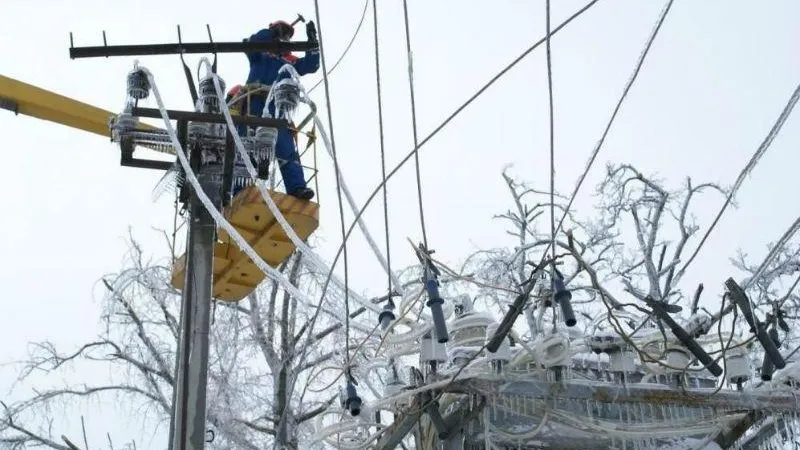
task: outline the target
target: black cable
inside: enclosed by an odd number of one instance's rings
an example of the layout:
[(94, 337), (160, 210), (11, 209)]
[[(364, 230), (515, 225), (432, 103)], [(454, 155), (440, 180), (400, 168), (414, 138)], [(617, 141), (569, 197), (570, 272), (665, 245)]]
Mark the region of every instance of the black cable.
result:
[[(411, 104), (411, 113), (414, 145), (415, 149), (419, 147), (417, 122), (416, 117), (416, 105), (413, 78), (413, 62), (411, 50), (407, 1), (403, 0), (404, 18), (408, 67), (408, 74)], [(423, 243), (426, 249), (429, 249), (427, 240), (422, 193), (419, 157), (418, 152), (414, 151), (413, 153), (415, 161), (416, 180), (418, 193), (418, 201), (420, 218), (422, 231)]]
[(386, 177), (385, 150), (383, 121), (382, 108), (382, 95), (380, 75), (379, 52), (379, 44), (378, 21), (376, 0), (372, 0), (374, 29), (375, 64), (376, 76), (377, 98), (379, 133), (380, 145), (383, 195), (384, 217), (386, 248), (387, 267), (388, 289), (388, 303), (391, 304), (392, 300), (392, 276), (390, 252), (390, 242)]

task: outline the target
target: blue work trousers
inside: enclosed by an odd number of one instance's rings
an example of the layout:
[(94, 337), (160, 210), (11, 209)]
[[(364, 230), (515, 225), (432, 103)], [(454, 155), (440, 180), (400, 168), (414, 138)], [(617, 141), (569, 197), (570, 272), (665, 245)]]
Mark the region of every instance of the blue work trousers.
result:
[[(285, 128), (278, 130), (275, 152), (284, 182), (286, 193), (290, 194), (295, 191), (306, 187), (306, 183), (303, 171), (293, 138), (289, 130)], [(252, 96), (249, 103), (248, 113), (253, 116), (261, 117), (266, 98), (259, 96)], [(242, 126), (239, 129), (239, 135), (245, 135), (246, 128)], [(274, 116), (274, 106), (270, 104), (270, 112)], [(233, 195), (235, 196), (239, 189), (236, 189)], [(248, 102), (245, 98), (243, 101)]]

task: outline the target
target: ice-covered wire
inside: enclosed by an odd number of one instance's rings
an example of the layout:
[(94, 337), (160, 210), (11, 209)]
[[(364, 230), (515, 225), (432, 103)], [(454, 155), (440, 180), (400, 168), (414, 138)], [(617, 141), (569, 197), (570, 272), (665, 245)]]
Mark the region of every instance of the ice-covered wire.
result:
[[(356, 217), (349, 230), (348, 235), (355, 225), (358, 225), (373, 252), (383, 267), (385, 271), (391, 275), (394, 285), (394, 289), (402, 296), (407, 296), (411, 293), (406, 291), (396, 274), (390, 270), (388, 259), (384, 257), (377, 244), (365, 224), (353, 197), (344, 179), (343, 171), (339, 170), (339, 174), (342, 191), (353, 213)], [(330, 149), (330, 142), (324, 125), (320, 119), (315, 116), (314, 120), (320, 137), (325, 145), (324, 145), (329, 156), (334, 160), (335, 156)], [(336, 258), (335, 258), (330, 270), (332, 271), (338, 258), (338, 253)], [(342, 248), (340, 245), (340, 252)]]
[[(345, 329), (346, 351), (349, 344), (349, 339), (350, 319), (349, 315), (350, 307), (350, 300), (348, 287), (349, 277), (345, 221), (344, 214), (340, 177), (339, 163), (338, 158), (334, 157), (334, 166), (336, 185), (336, 191), (338, 204), (343, 250), (343, 262), (345, 290)], [(332, 106), (330, 98), (330, 90), (325, 57), (323, 33), (321, 27), (321, 22), (319, 5), (318, 0), (314, 0), (315, 15), (317, 23), (319, 35), (318, 37), (321, 66), (323, 73), (323, 79), (325, 90), (326, 110), (330, 132), (331, 151), (336, 157), (336, 149), (333, 126), (332, 111)], [(346, 359), (345, 364), (349, 364), (349, 355)], [(349, 373), (349, 368), (345, 368)]]
[(382, 182), (385, 236), (386, 244), (386, 253), (388, 268), (388, 290), (389, 300), (391, 303), (392, 287), (390, 247), (390, 236), (388, 214), (388, 206), (386, 178), (385, 146), (384, 137), (381, 82), (380, 69), (379, 44), (378, 19), (376, 0), (372, 0), (374, 31), (375, 66), (376, 78), (377, 102), (378, 114), (379, 134)]
[[(369, 0), (365, 0), (365, 1), (360, 20), (349, 42), (345, 48), (343, 52), (337, 60), (327, 72), (326, 72), (329, 76), (341, 62), (346, 55), (349, 51), (357, 36), (363, 24), (366, 14), (367, 8), (369, 4)], [(316, 89), (324, 80), (320, 80), (313, 86), (308, 90), (309, 93)]]
[[(391, 270), (388, 264), (388, 260), (384, 260), (382, 255), (363, 221), (358, 222), (373, 251), (390, 276), (396, 280), (395, 289), (402, 295), (405, 291), (396, 276)], [(326, 149), (331, 157), (335, 159), (335, 155), (331, 151), (331, 143), (328, 138), (325, 128), (317, 116), (314, 117), (315, 121)], [(356, 205), (349, 190), (346, 185), (343, 174), (339, 171), (339, 177), (341, 182), (341, 186), (350, 206), (355, 213), (356, 209)], [(307, 98), (307, 94), (299, 80), (299, 76), (293, 68), (288, 65), (281, 69), (288, 72), (298, 85)], [(416, 326), (412, 322), (412, 332), (414, 335), (418, 334), (417, 328), (425, 328)], [(262, 191), (262, 194), (265, 198), (265, 202), (269, 203), (271, 198)], [(326, 285), (320, 298), (324, 298), (327, 283), (326, 279)], [(373, 328), (372, 332), (368, 332), (368, 337), (371, 336), (375, 329)], [(359, 349), (366, 342), (366, 338), (359, 346)], [(398, 322), (405, 319), (403, 314)], [(322, 267), (323, 271), (328, 271), (327, 267)], [(253, 177), (253, 170), (248, 169)], [(246, 165), (250, 161), (244, 161)], [(346, 313), (348, 318), (350, 315)], [(237, 149), (241, 148), (237, 146)]]
[(713, 230), (719, 221), (746, 177), (750, 174), (770, 146), (791, 113), (800, 97), (800, 83), (792, 95), (778, 118), (767, 135), (751, 158), (739, 174), (733, 186), (730, 190), (723, 205), (706, 231), (695, 250), (683, 266), (678, 272), (679, 276), (685, 273), (687, 268), (695, 258)]
[[(562, 216), (556, 228), (556, 233), (560, 230), (580, 189), (596, 159), (620, 109), (638, 75), (646, 57), (667, 15), (670, 10), (674, 0), (668, 0), (662, 10), (658, 20), (651, 34), (646, 42), (645, 47), (639, 57), (633, 73), (629, 79), (601, 136), (591, 154), (586, 166), (577, 183), (572, 193)], [(552, 240), (545, 250), (540, 264), (543, 262), (547, 255), (548, 248), (556, 246)]]
[[(283, 215), (271, 196), (263, 185), (259, 183), (255, 183), (266, 204), (292, 243), (305, 254), (307, 254), (312, 263), (318, 270), (327, 271), (327, 266), (311, 248), (299, 237)], [(239, 153), (246, 168), (251, 177), (256, 178), (257, 172), (246, 152), (244, 146), (233, 122), (229, 109), (223, 100), (220, 106), (221, 111), (225, 118), (235, 143), (236, 149)], [(380, 308), (354, 292), (349, 293), (355, 298), (364, 306), (377, 312), (380, 312)], [(219, 83), (219, 79), (216, 74), (210, 73), (213, 81), (219, 98), (224, 99), (224, 94)], [(210, 62), (207, 58), (203, 58), (202, 62), (210, 66)], [(338, 285), (343, 285), (338, 277), (333, 280)]]
[[(549, 109), (549, 146), (550, 168), (550, 209), (551, 241), (550, 249), (551, 251), (551, 259), (555, 262), (556, 254), (556, 247), (554, 244), (556, 237), (555, 214), (555, 176), (554, 121), (553, 91), (552, 74), (551, 45), (551, 25), (550, 0), (546, 0), (546, 57)], [(554, 304), (553, 313), (553, 326), (555, 329), (557, 312)], [(551, 281), (555, 276), (555, 265), (552, 266), (551, 273)]]
[[(416, 101), (414, 88), (413, 67), (413, 56), (411, 47), (407, 1), (403, 0), (404, 21), (405, 31), (405, 38), (407, 54), (409, 90), (410, 94), (413, 138), (414, 147), (418, 149), (419, 145), (416, 111)], [(423, 199), (419, 158), (418, 152), (414, 152), (416, 181), (417, 185), (418, 204), (424, 248), (428, 249), (428, 243), (425, 223)], [(385, 190), (386, 177), (384, 176), (383, 186)]]
[[(745, 291), (754, 284), (757, 283), (759, 278), (778, 254), (786, 245), (789, 241), (800, 229), (800, 215), (798, 217), (785, 233), (784, 233), (765, 258), (752, 276), (748, 278), (742, 287)], [(748, 295), (747, 300), (752, 311), (756, 310), (758, 306)], [(724, 310), (719, 313), (723, 314)]]
[(186, 174), (187, 181), (192, 185), (198, 198), (218, 225), (226, 231), (240, 248), (254, 263), (264, 273), (272, 280), (277, 283), (290, 294), (307, 303), (313, 303), (312, 298), (301, 291), (288, 280), (285, 275), (267, 264), (218, 210), (202, 188), (187, 159), (170, 119), (152, 74), (148, 69), (141, 67), (151, 83), (151, 87), (168, 134), (178, 156), (178, 160), (183, 167)]
[[(443, 129), (457, 116), (481, 95), (492, 85), (529, 54), (543, 43), (546, 38), (542, 38), (526, 50), (513, 61), (499, 72), (449, 116), (445, 120), (423, 139), (387, 174), (386, 181), (393, 177), (421, 148)], [(382, 188), (385, 182), (381, 182), (373, 191), (367, 199), (363, 206), (358, 210), (353, 221), (347, 231), (345, 240), (349, 239), (356, 225), (360, 223), (361, 218), (368, 207)], [(598, 2), (600, 0), (592, 0), (569, 17), (558, 26), (552, 30), (551, 35), (554, 35)], [(332, 269), (336, 264), (343, 252), (343, 244), (339, 246), (332, 263)]]
[[(296, 234), (272, 199), (264, 186), (260, 183), (256, 182), (257, 187), (269, 209), (295, 246), (309, 256), (314, 265), (323, 271), (327, 269), (324, 264), (319, 258)], [(251, 177), (255, 178), (257, 173), (248, 156), (239, 136), (227, 105), (221, 100), (221, 109), (225, 117), (237, 150), (240, 154), (247, 170)], [(349, 364), (349, 337), (350, 331), (349, 290), (346, 272), (344, 285), (345, 297), (345, 315), (344, 319), (345, 337), (345, 364)], [(325, 291), (323, 290), (316, 310), (308, 328), (310, 334), (313, 329), (319, 314), (325, 301)], [(224, 94), (216, 74), (210, 73), (219, 98), (224, 99)], [(309, 349), (310, 346), (304, 346), (301, 359)], [(362, 304), (374, 305), (365, 299), (361, 299)], [(371, 336), (374, 330), (369, 330), (367, 339)], [(204, 57), (204, 63), (210, 65), (209, 61)], [(348, 371), (347, 367), (343, 367), (343, 371)]]
[(782, 236), (765, 258), (754, 274), (747, 281), (743, 287), (746, 289), (758, 281), (759, 278), (766, 268), (786, 245), (791, 238), (800, 230), (800, 216), (798, 216), (790, 227)]

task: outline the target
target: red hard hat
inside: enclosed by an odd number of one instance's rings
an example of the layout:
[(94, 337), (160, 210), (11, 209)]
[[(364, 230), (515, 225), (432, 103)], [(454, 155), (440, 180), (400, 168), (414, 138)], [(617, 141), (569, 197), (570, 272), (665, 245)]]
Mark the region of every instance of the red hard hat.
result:
[(285, 21), (280, 20), (270, 23), (268, 27), (270, 29), (279, 27), (283, 29), (286, 34), (291, 38), (294, 33), (294, 29), (291, 24)]
[(231, 96), (235, 96), (236, 95), (241, 91), (243, 87), (241, 84), (238, 84), (234, 86), (228, 91), (227, 95)]

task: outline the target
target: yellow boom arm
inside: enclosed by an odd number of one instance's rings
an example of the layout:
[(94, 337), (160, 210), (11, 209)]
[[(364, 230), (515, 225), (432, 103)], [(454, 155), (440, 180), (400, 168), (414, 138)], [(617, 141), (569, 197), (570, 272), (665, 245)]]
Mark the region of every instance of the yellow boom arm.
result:
[[(40, 88), (11, 78), (0, 75), (0, 103), (7, 109), (11, 109), (18, 113), (61, 124), (100, 135), (110, 137), (109, 121), (117, 115), (111, 112)], [(138, 128), (155, 130), (158, 128), (145, 124), (140, 124)]]

